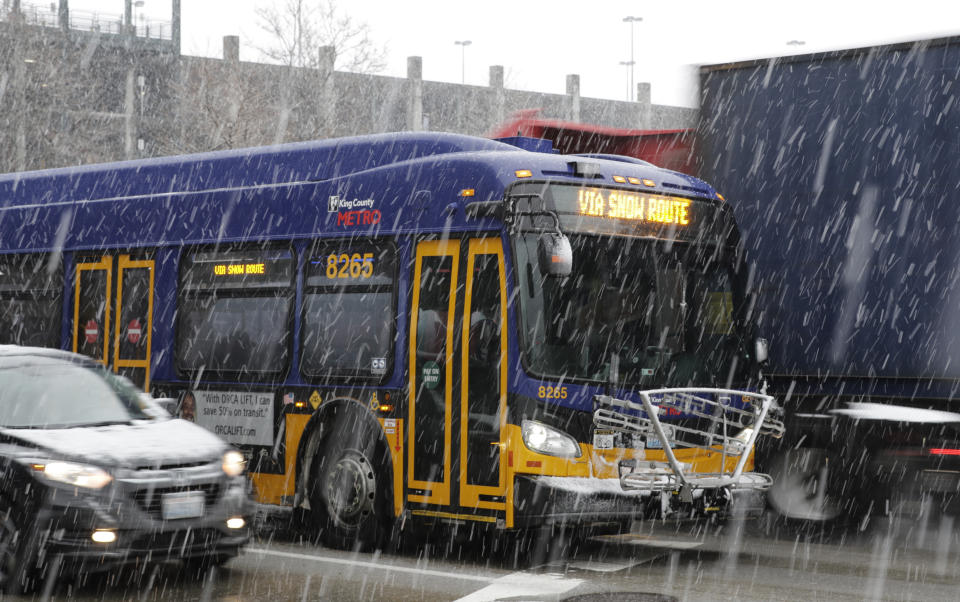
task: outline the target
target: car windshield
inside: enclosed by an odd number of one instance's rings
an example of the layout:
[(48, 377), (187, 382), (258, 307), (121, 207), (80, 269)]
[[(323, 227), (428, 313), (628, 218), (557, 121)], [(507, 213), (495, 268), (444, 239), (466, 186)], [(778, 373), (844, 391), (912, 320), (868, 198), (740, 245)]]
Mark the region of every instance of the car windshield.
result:
[(128, 381), (100, 367), (71, 362), (57, 358), (37, 357), (12, 358), (0, 364), (0, 428), (65, 428), (128, 423), (132, 420), (151, 418), (142, 410), (139, 398), (139, 390)]
[(537, 233), (526, 233), (518, 236), (515, 244), (519, 273), (524, 353), (527, 368), (540, 377), (589, 380), (649, 386), (723, 385), (729, 380), (738, 345), (737, 308), (743, 302), (735, 287), (736, 279), (726, 254), (711, 247), (634, 238), (575, 234), (570, 236), (573, 253), (573, 273), (565, 278), (542, 277), (537, 268)]

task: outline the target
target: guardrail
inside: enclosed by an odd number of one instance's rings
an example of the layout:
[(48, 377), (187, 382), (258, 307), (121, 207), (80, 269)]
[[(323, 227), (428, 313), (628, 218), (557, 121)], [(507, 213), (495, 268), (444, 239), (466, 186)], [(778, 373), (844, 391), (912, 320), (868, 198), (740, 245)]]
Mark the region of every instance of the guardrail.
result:
[[(120, 35), (125, 33), (122, 15), (84, 11), (70, 10), (68, 24), (70, 29), (75, 30)], [(57, 4), (53, 3), (44, 5), (21, 3), (20, 14), (23, 23), (50, 28), (59, 28), (60, 24)], [(144, 18), (137, 19), (135, 13), (131, 29), (134, 37), (163, 40), (172, 40), (172, 26), (170, 21), (149, 20)], [(0, 21), (13, 21), (14, 14), (12, 10), (4, 13), (0, 12)]]

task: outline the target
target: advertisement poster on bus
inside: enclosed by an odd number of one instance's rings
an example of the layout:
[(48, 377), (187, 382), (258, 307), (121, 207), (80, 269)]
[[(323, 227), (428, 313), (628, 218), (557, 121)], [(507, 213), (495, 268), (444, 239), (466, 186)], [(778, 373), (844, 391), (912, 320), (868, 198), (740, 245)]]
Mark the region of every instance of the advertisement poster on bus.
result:
[(269, 446), (273, 444), (273, 428), (274, 414), (273, 393), (224, 391), (192, 391), (196, 407), (196, 422), (228, 442), (238, 445), (248, 445)]

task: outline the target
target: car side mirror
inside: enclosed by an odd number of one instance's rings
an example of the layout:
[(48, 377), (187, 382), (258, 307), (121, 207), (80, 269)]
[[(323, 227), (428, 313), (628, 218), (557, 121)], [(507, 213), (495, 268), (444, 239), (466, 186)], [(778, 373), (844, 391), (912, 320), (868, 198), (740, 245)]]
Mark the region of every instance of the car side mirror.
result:
[(549, 232), (541, 235), (538, 242), (538, 264), (541, 275), (557, 277), (569, 276), (572, 271), (572, 248), (569, 240), (562, 232)]
[(769, 358), (769, 345), (767, 339), (758, 337), (754, 342), (754, 356), (757, 364), (764, 364)]

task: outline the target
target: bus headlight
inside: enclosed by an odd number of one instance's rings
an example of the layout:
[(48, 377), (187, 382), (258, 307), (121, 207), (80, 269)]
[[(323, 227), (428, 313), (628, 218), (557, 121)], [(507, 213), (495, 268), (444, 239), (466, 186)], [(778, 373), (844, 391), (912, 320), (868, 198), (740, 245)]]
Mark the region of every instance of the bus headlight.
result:
[(532, 451), (548, 455), (562, 457), (581, 457), (581, 449), (575, 440), (569, 435), (559, 430), (536, 421), (530, 420), (523, 420), (521, 427), (522, 435), (525, 446)]
[(246, 467), (246, 461), (244, 455), (235, 450), (230, 450), (224, 454), (222, 462), (222, 471), (229, 476), (234, 477), (242, 475)]

